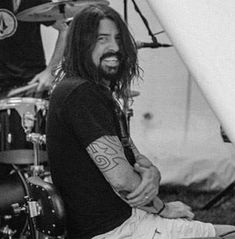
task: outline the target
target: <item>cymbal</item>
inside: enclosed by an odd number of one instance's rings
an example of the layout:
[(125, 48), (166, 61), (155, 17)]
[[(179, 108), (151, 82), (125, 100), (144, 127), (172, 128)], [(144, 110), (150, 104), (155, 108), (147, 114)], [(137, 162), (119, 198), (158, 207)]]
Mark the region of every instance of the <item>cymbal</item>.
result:
[(32, 22), (57, 21), (56, 20), (73, 18), (75, 14), (81, 10), (86, 6), (90, 4), (95, 4), (99, 3), (100, 4), (109, 5), (109, 2), (106, 0), (81, 0), (69, 1), (63, 0), (65, 1), (60, 1), (56, 1), (50, 2), (29, 8), (24, 10), (25, 11), (20, 12), (16, 15), (17, 19), (21, 21)]

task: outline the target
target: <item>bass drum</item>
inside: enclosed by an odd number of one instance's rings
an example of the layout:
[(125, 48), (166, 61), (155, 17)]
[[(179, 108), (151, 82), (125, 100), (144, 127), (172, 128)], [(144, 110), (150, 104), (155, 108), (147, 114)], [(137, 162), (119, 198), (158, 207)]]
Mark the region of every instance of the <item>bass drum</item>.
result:
[[(26, 183), (25, 178), (19, 169), (14, 168), (14, 166), (6, 165), (0, 165), (0, 171), (9, 170), (9, 174), (4, 177), (6, 178), (1, 178), (0, 183), (0, 238), (28, 238), (25, 237), (28, 225), (26, 213), (22, 212), (17, 215), (14, 213), (12, 205), (16, 204), (16, 203), (22, 206), (25, 202), (24, 198), (27, 194), (27, 187)], [(8, 167), (8, 169), (5, 168)]]
[[(21, 212), (16, 214), (13, 209), (14, 205), (18, 204), (19, 206), (23, 206), (26, 202), (24, 197), (28, 195), (28, 188), (26, 180), (32, 173), (29, 168), (21, 166), (20, 167), (13, 165), (0, 164), (0, 175), (1, 173), (0, 182), (0, 239), (31, 239), (30, 233), (30, 229), (28, 221), (28, 216), (26, 212)], [(45, 181), (51, 182), (51, 177), (49, 171), (45, 170), (40, 177)], [(46, 237), (38, 232), (37, 239), (45, 239)], [(4, 173), (6, 175), (3, 177)]]

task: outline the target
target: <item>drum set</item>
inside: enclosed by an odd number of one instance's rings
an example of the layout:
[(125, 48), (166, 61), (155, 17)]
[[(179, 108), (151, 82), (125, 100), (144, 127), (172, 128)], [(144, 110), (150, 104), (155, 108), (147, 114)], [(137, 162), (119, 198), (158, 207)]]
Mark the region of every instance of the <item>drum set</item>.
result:
[[(37, 176), (46, 181), (52, 183), (49, 168), (46, 149), (46, 119), (49, 105), (49, 101), (44, 99), (25, 97), (19, 97), (21, 93), (37, 86), (33, 85), (19, 88), (11, 91), (6, 98), (0, 100), (0, 238), (6, 238), (10, 239), (16, 238), (20, 239), (35, 238), (45, 238), (46, 236), (32, 236), (30, 228), (31, 226), (28, 217), (29, 212), (24, 210), (19, 210), (26, 202), (28, 195), (28, 188), (27, 179), (33, 176)], [(83, 0), (63, 1), (59, 0), (53, 1), (48, 1), (48, 3), (42, 4), (25, 10), (15, 15), (19, 21), (33, 22), (54, 21), (62, 19), (71, 19), (79, 11), (88, 4), (98, 3), (107, 5), (110, 3), (105, 0)]]
[(27, 215), (25, 212), (19, 213), (15, 210), (16, 205), (23, 205), (25, 202), (27, 194), (27, 185), (26, 180), (31, 176), (38, 176), (45, 180), (51, 181), (47, 163), (46, 142), (45, 130), (46, 124), (46, 118), (48, 107), (48, 101), (43, 99), (31, 98), (12, 97), (0, 100), (0, 169), (1, 173), (0, 186), (0, 235), (4, 238), (20, 238), (27, 235), (28, 226)]

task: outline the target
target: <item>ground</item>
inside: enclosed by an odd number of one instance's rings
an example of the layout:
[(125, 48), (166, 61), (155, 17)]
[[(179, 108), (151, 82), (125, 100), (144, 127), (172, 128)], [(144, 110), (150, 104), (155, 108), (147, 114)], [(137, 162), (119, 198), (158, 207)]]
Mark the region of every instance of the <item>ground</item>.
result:
[(161, 186), (160, 191), (160, 197), (166, 201), (174, 201), (179, 200), (184, 202), (192, 207), (195, 214), (195, 219), (206, 222), (210, 222), (216, 224), (230, 224), (235, 225), (235, 188), (228, 192), (225, 197), (223, 197), (220, 201), (210, 208), (206, 210), (202, 208), (212, 199), (222, 191), (212, 191), (210, 192), (194, 190), (192, 188), (181, 186), (176, 186), (168, 185), (170, 186), (164, 185), (166, 186)]

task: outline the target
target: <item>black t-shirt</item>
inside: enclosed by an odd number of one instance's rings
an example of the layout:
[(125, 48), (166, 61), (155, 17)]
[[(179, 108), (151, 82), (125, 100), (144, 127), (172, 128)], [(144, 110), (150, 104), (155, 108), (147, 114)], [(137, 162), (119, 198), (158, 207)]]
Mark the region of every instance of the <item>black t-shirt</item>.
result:
[(67, 220), (67, 227), (69, 238), (90, 238), (93, 236), (107, 232), (122, 224), (131, 214), (131, 208), (115, 194), (109, 183), (105, 179), (103, 175), (89, 156), (85, 148), (93, 141), (105, 135), (118, 135), (115, 125), (113, 110), (113, 105), (109, 91), (103, 87), (87, 82), (80, 84), (78, 80), (63, 79), (55, 89), (51, 96), (47, 124), (47, 146), (53, 182), (61, 194), (65, 205)]
[[(47, 0), (21, 0), (21, 4), (16, 12), (14, 12), (13, 7), (12, 0), (1, 0), (0, 3), (0, 87), (10, 88), (14, 86), (19, 86), (24, 84), (30, 80), (38, 73), (46, 67), (45, 58), (42, 42), (40, 30), (40, 22), (29, 22), (17, 21), (16, 16), (17, 13), (29, 8), (45, 3), (50, 2)], [(53, 22), (43, 22), (44, 25), (51, 25)]]

